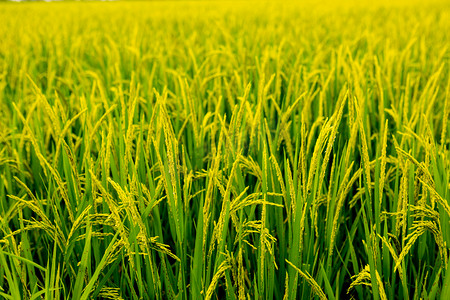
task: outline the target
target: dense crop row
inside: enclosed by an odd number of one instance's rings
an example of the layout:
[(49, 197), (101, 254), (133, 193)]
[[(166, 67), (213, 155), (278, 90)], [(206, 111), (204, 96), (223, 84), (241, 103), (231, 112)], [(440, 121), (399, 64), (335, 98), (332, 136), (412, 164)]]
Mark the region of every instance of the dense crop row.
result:
[(344, 5), (328, 4), (207, 2), (0, 4), (0, 298), (12, 299), (254, 299), (365, 298), (384, 299), (446, 299), (450, 294), (449, 248), (450, 244), (450, 70), (449, 65), (450, 4), (444, 1), (425, 4), (403, 3), (370, 5), (347, 1)]

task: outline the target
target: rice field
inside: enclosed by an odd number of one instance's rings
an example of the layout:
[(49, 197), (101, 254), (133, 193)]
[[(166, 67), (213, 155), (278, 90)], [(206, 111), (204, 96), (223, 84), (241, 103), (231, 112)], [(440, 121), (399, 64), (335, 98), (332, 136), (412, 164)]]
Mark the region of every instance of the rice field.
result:
[(450, 1), (356, 1), (346, 0), (339, 3), (223, 1), (0, 3), (0, 298), (7, 299), (378, 299), (450, 299), (450, 39)]

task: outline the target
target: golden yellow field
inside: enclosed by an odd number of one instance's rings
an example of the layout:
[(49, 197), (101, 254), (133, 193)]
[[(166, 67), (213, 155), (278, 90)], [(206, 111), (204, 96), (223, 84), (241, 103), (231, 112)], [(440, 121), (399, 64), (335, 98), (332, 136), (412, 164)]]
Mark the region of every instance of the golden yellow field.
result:
[(9, 299), (368, 299), (450, 299), (450, 120), (450, 1), (349, 1), (312, 2), (209, 1), (0, 3), (0, 298)]

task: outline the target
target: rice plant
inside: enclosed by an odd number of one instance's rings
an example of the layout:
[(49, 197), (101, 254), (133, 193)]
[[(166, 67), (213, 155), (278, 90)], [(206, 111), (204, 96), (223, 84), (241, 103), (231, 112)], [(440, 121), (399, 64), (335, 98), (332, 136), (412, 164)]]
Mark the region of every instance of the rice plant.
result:
[(15, 299), (450, 299), (450, 121), (450, 2), (442, 0), (433, 1), (361, 2), (346, 0), (339, 3), (285, 2), (122, 2), (0, 3), (0, 298)]

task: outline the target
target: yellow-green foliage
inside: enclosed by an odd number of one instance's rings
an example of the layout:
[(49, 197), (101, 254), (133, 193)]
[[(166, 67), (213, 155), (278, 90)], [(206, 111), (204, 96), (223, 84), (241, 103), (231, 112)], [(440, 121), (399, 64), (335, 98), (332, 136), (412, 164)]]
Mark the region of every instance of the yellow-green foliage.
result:
[(450, 3), (446, 1), (347, 1), (292, 2), (212, 1), (9, 3), (0, 3), (0, 299), (346, 299), (449, 299), (450, 291), (449, 249), (450, 245)]

